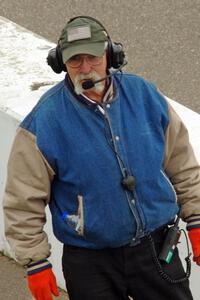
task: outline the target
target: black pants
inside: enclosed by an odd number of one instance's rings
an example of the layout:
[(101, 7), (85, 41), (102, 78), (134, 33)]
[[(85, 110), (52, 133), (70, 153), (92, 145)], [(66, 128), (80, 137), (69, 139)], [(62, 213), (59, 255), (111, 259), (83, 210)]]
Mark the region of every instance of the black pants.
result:
[[(142, 239), (140, 244), (133, 246), (127, 245), (119, 248), (115, 248), (99, 250), (93, 250), (64, 245), (62, 262), (64, 277), (66, 281), (66, 286), (69, 294), (70, 300), (128, 300), (130, 295), (135, 300), (193, 300), (190, 290), (188, 280), (180, 283), (172, 283), (161, 276), (155, 262), (155, 256), (152, 250), (152, 245), (148, 237)], [(166, 274), (173, 279), (179, 279), (186, 276), (178, 254), (177, 248), (170, 264), (163, 263), (162, 267)], [(152, 235), (156, 252), (159, 253), (164, 237), (164, 230), (156, 232)]]

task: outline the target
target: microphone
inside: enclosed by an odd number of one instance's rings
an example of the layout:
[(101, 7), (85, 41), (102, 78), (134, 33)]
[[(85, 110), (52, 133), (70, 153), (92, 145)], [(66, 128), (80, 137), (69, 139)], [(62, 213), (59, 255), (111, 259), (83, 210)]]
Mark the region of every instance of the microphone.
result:
[(108, 75), (104, 77), (94, 81), (90, 79), (89, 80), (85, 80), (82, 84), (82, 88), (86, 90), (91, 88), (95, 86), (95, 84), (99, 83), (99, 82), (103, 81), (108, 78), (109, 78), (121, 70), (127, 63), (127, 61), (125, 61), (118, 69)]
[(135, 178), (133, 176), (129, 175), (126, 176), (126, 177), (122, 179), (121, 183), (124, 189), (128, 190), (129, 191), (134, 191), (135, 185)]

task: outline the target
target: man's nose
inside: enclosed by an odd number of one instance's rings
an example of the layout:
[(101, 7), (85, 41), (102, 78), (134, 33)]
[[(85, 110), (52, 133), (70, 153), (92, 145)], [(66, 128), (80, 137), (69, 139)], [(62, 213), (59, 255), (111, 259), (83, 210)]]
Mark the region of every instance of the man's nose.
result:
[(80, 67), (80, 72), (86, 74), (90, 73), (91, 71), (92, 66), (91, 68), (91, 66), (87, 61), (85, 57), (82, 59), (82, 61)]

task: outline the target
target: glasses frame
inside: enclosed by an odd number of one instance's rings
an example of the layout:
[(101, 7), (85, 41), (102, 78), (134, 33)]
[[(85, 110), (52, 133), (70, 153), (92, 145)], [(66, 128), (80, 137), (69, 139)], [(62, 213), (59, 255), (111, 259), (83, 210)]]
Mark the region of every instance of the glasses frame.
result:
[[(66, 62), (69, 67), (74, 68), (78, 68), (82, 65), (84, 60), (91, 66), (97, 66), (102, 64), (103, 60), (103, 55), (101, 56), (97, 56), (86, 54), (78, 54), (73, 56)], [(74, 64), (72, 59), (76, 57), (80, 57), (80, 60), (74, 60)], [(77, 61), (77, 65), (76, 63)]]

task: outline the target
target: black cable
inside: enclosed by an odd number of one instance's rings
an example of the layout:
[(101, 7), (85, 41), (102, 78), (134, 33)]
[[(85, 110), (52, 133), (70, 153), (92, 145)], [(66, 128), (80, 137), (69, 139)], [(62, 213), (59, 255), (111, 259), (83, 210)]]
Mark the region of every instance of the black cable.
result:
[(162, 278), (173, 284), (181, 283), (185, 281), (190, 277), (191, 271), (191, 262), (190, 258), (191, 252), (190, 254), (189, 249), (188, 240), (185, 231), (182, 229), (180, 230), (184, 232), (187, 244), (187, 250), (188, 254), (186, 258), (185, 257), (186, 265), (186, 270), (185, 275), (183, 278), (177, 279), (172, 279), (169, 275), (165, 273), (159, 260), (158, 259), (155, 247), (154, 241), (150, 233), (148, 236), (148, 238), (150, 242), (152, 258), (153, 258), (155, 264), (158, 271), (158, 272)]
[[(104, 127), (106, 140), (109, 146), (114, 153), (117, 159), (122, 173), (122, 177), (121, 184), (125, 190), (130, 191), (128, 192), (133, 192), (135, 188), (135, 177), (129, 174), (129, 172), (128, 172), (124, 162), (115, 148), (114, 138), (109, 121), (107, 114), (106, 116), (106, 111), (104, 108)], [(109, 140), (107, 132), (107, 128), (108, 128), (110, 133), (111, 139), (111, 141)]]

